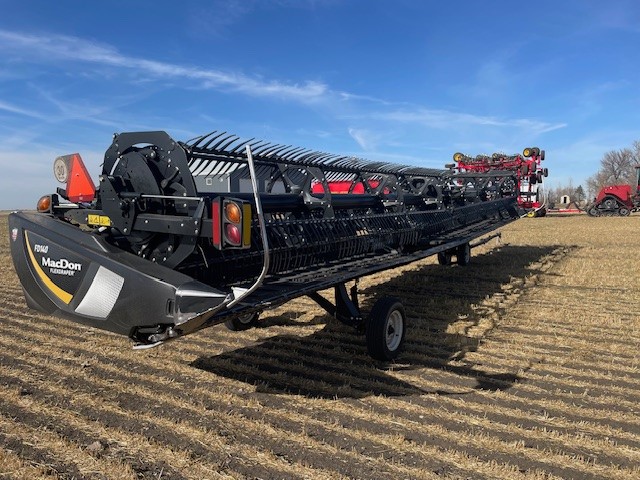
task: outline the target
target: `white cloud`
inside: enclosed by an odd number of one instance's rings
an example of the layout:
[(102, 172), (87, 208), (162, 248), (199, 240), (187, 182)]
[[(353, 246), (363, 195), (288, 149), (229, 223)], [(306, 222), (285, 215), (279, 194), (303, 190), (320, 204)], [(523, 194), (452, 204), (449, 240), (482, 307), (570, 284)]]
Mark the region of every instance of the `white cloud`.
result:
[(22, 59), (37, 56), (42, 60), (50, 61), (59, 60), (87, 62), (127, 70), (136, 74), (140, 80), (150, 77), (165, 79), (189, 79), (199, 81), (202, 88), (238, 91), (251, 95), (296, 99), (300, 101), (313, 101), (321, 98), (329, 93), (328, 87), (319, 81), (307, 81), (300, 83), (286, 83), (274, 80), (267, 81), (240, 73), (181, 65), (134, 57), (122, 54), (112, 46), (95, 43), (76, 37), (61, 35), (29, 35), (0, 29), (0, 50), (4, 50), (9, 55), (19, 55)]
[[(0, 29), (0, 50), (7, 57), (14, 56), (22, 61), (35, 60), (42, 62), (87, 62), (103, 67), (116, 67), (121, 71), (127, 71), (133, 75), (136, 82), (177, 80), (193, 80), (199, 88), (238, 92), (248, 95), (292, 100), (304, 103), (324, 102), (335, 107), (343, 103), (349, 104), (352, 108), (359, 104), (358, 110), (367, 109), (363, 104), (374, 104), (383, 108), (379, 112), (359, 113), (350, 118), (381, 120), (402, 123), (412, 123), (436, 129), (456, 129), (461, 126), (479, 126), (514, 127), (529, 130), (532, 136), (566, 127), (564, 123), (550, 123), (534, 119), (523, 118), (509, 119), (427, 108), (403, 103), (394, 103), (383, 99), (347, 92), (332, 90), (322, 81), (308, 80), (300, 82), (282, 82), (225, 70), (182, 65), (135, 57), (120, 53), (115, 47), (65, 35), (38, 35), (21, 33)], [(364, 138), (364, 128), (354, 127), (352, 136), (361, 146), (372, 143), (373, 137), (369, 134)], [(12, 105), (0, 103), (0, 108), (25, 115), (36, 116), (40, 114)], [(83, 106), (81, 117), (93, 118), (97, 123), (106, 121), (98, 115), (87, 115)], [(57, 105), (60, 109), (70, 113), (64, 106)], [(112, 126), (107, 120), (106, 125)]]
[(387, 112), (380, 112), (373, 115), (373, 117), (382, 120), (389, 120), (401, 123), (413, 123), (422, 125), (436, 129), (449, 129), (465, 125), (470, 126), (513, 127), (529, 130), (532, 135), (537, 135), (566, 127), (567, 123), (558, 123), (554, 124), (533, 119), (522, 118), (516, 119), (510, 119), (441, 110), (421, 108), (415, 108), (413, 109), (398, 110)]
[(364, 129), (350, 128), (348, 130), (349, 135), (354, 139), (363, 150), (368, 151), (375, 149), (379, 136), (375, 134)]
[(0, 101), (0, 110), (33, 118), (42, 119), (47, 118), (41, 113), (20, 107), (1, 100)]

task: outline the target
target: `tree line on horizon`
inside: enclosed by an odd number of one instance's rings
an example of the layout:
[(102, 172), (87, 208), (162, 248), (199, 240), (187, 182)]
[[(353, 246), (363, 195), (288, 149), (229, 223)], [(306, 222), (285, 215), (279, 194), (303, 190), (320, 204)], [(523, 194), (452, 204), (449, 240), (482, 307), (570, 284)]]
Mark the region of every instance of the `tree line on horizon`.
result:
[(601, 157), (599, 170), (586, 180), (586, 189), (581, 185), (575, 186), (571, 180), (567, 183), (551, 188), (547, 191), (547, 200), (549, 204), (558, 204), (562, 196), (567, 195), (578, 204), (589, 203), (604, 186), (610, 185), (627, 184), (635, 188), (637, 177), (635, 166), (640, 164), (640, 141), (635, 141), (631, 147), (608, 151)]

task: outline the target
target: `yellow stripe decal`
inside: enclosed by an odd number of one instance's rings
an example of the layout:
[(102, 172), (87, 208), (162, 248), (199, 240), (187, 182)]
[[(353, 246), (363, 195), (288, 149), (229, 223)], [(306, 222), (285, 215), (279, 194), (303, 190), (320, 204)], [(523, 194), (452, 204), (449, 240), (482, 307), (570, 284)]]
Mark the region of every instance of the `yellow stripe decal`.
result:
[(28, 238), (28, 233), (25, 229), (25, 232), (24, 232), (27, 245), (26, 245), (29, 256), (33, 266), (37, 274), (41, 280), (50, 290), (53, 294), (57, 296), (60, 300), (66, 304), (69, 304), (73, 296), (53, 283), (41, 268), (31, 250)]
[(243, 218), (242, 220), (243, 224), (242, 228), (243, 234), (243, 246), (250, 246), (251, 242), (251, 226), (252, 214), (251, 205), (246, 202), (243, 206)]

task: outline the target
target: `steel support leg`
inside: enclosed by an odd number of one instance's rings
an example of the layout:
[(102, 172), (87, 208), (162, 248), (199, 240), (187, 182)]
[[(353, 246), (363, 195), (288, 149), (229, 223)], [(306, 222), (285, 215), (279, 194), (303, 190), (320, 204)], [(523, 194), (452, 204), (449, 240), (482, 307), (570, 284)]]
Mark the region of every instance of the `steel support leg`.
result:
[(350, 296), (347, 290), (345, 284), (341, 283), (334, 286), (335, 301), (335, 305), (316, 292), (313, 292), (307, 295), (326, 311), (341, 322), (359, 329), (363, 326), (364, 322), (359, 307), (357, 296), (357, 281), (350, 290)]

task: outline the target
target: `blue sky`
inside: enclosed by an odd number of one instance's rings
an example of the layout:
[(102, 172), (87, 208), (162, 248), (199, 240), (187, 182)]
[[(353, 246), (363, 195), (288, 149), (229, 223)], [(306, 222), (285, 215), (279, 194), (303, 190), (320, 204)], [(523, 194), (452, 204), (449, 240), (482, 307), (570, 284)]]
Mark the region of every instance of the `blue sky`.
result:
[(51, 172), (55, 156), (79, 151), (95, 178), (114, 131), (164, 130), (180, 141), (215, 129), (329, 152), (441, 168), (457, 150), (470, 154), (521, 151), (523, 147), (538, 146), (546, 150), (550, 184), (581, 183), (598, 169), (600, 157), (608, 150), (626, 147), (640, 138), (640, 3), (635, 0), (475, 1), (343, 0), (147, 1), (0, 1), (0, 180), (0, 209), (33, 208), (38, 197), (58, 187)]

